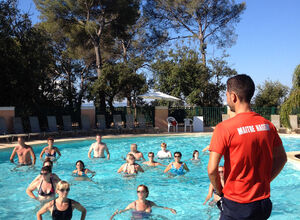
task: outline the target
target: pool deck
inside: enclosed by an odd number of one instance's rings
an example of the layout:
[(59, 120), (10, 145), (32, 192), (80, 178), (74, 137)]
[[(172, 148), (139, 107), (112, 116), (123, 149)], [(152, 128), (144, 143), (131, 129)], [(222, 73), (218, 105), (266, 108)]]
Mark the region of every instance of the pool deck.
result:
[[(103, 135), (102, 137), (103, 139), (112, 138), (120, 138), (139, 137), (149, 137), (156, 136), (154, 137), (161, 136), (197, 136), (212, 135), (212, 132), (185, 132), (173, 133), (163, 132), (165, 133), (153, 134), (128, 134), (108, 135)], [(59, 138), (55, 139), (55, 143), (65, 142), (76, 141), (91, 140), (95, 140), (95, 136), (83, 136), (79, 137)], [(36, 145), (44, 144), (48, 144), (47, 143), (46, 137), (44, 140), (36, 140), (28, 141), (24, 140), (27, 145), (31, 145), (33, 147)], [(14, 147), (17, 145), (17, 141), (13, 141), (15, 142), (7, 143), (0, 143), (0, 149), (5, 149)]]
[[(197, 136), (212, 135), (212, 132), (198, 132), (200, 133), (192, 132), (185, 132), (173, 133), (163, 132), (165, 133), (153, 134), (130, 134), (108, 135), (103, 135), (102, 137), (103, 139), (112, 138), (120, 138), (137, 137), (166, 136)], [(55, 139), (55, 143), (65, 142), (76, 141), (91, 140), (95, 140), (95, 136), (86, 136), (82, 137), (77, 137), (63, 138)], [(297, 159), (296, 155), (300, 155), (300, 151), (294, 151), (292, 152), (287, 152), (288, 161), (293, 163), (300, 167), (300, 157), (298, 158)], [(33, 141), (29, 141), (25, 143), (32, 146), (43, 144), (47, 145), (47, 140), (35, 140)], [(11, 148), (16, 146), (17, 142), (13, 142), (11, 143), (0, 143), (0, 149), (4, 149)], [(280, 134), (280, 136), (285, 137), (291, 137), (300, 138), (300, 134)]]

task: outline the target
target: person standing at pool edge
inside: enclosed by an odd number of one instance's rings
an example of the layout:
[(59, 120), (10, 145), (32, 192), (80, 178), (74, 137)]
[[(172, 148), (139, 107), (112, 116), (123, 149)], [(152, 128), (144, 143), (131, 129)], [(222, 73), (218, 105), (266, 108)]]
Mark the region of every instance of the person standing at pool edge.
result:
[(94, 152), (94, 158), (105, 158), (104, 152), (105, 150), (107, 154), (107, 158), (109, 161), (110, 157), (110, 154), (107, 145), (101, 141), (102, 139), (101, 135), (99, 134), (97, 134), (96, 137), (96, 142), (92, 144), (88, 152), (88, 156), (91, 160), (91, 154), (93, 150)]
[[(210, 156), (207, 169), (210, 180), (217, 194), (222, 197), (218, 204), (218, 206), (221, 211), (220, 220), (235, 219), (255, 219), (257, 220), (269, 218), (272, 210), (272, 204), (270, 198), (270, 183), (280, 172), (283, 168), (287, 160), (287, 157), (280, 138), (275, 127), (272, 123), (256, 113), (251, 111), (250, 102), (255, 90), (255, 86), (253, 81), (248, 75), (237, 75), (228, 79), (226, 96), (228, 105), (231, 111), (237, 113), (234, 117), (220, 123), (215, 128), (211, 141), (209, 150)], [(224, 176), (225, 184), (223, 190), (218, 172), (219, 163), (223, 154), (225, 171)]]
[(18, 137), (18, 144), (14, 149), (11, 155), (10, 160), (13, 164), (14, 162), (14, 158), (17, 153), (18, 157), (18, 161), (19, 165), (24, 166), (35, 165), (36, 161), (36, 157), (34, 152), (31, 146), (25, 144), (23, 137)]

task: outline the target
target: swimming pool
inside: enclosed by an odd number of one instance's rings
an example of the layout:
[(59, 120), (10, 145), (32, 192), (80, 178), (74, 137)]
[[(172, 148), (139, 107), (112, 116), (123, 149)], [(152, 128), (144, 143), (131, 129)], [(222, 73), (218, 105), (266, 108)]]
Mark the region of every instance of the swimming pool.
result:
[[(93, 140), (61, 143), (54, 144), (60, 149), (62, 156), (52, 170), (62, 179), (71, 182), (71, 190), (68, 197), (80, 202), (87, 210), (87, 219), (108, 219), (116, 209), (123, 209), (131, 202), (137, 199), (136, 188), (140, 183), (148, 186), (150, 191), (148, 199), (159, 205), (166, 206), (176, 209), (177, 216), (166, 210), (153, 208), (153, 219), (218, 219), (219, 213), (218, 208), (202, 205), (208, 192), (209, 181), (206, 169), (208, 161), (208, 153), (200, 153), (201, 163), (195, 164), (188, 160), (192, 157), (192, 153), (194, 149), (200, 150), (209, 144), (211, 136), (167, 136), (103, 139), (109, 148), (111, 155), (111, 159), (89, 160), (87, 156), (88, 150)], [(39, 202), (28, 197), (25, 191), (28, 185), (40, 171), (42, 162), (38, 159), (35, 168), (27, 170), (27, 166), (13, 172), (14, 165), (9, 162), (9, 157), (13, 149), (0, 150), (0, 187), (1, 191), (0, 198), (0, 219), (17, 219), (28, 220), (35, 219), (36, 212), (40, 207)], [(117, 169), (125, 162), (121, 157), (127, 154), (131, 143), (137, 143), (139, 149), (147, 159), (147, 152), (152, 151), (156, 154), (160, 149), (161, 142), (166, 142), (169, 150), (173, 153), (180, 150), (183, 154), (182, 161), (187, 160), (186, 162), (190, 170), (185, 176), (170, 178), (163, 172), (163, 168), (145, 168), (145, 173), (140, 173), (136, 178), (127, 179), (118, 174)], [(287, 163), (281, 174), (271, 183), (271, 199), (273, 203), (273, 210), (270, 219), (276, 220), (293, 219), (299, 219), (300, 189), (300, 171), (290, 163)], [(79, 159), (83, 160), (88, 168), (97, 172), (92, 182), (82, 181), (75, 181), (71, 174), (75, 167), (75, 162)], [(286, 151), (293, 151), (300, 150), (300, 138), (282, 137)], [(131, 213), (127, 212), (116, 216), (115, 219), (130, 219)], [(34, 150), (38, 158), (43, 146), (35, 146)], [(80, 213), (74, 210), (72, 219), (79, 219)], [(49, 213), (43, 215), (43, 219), (51, 219)], [(167, 161), (162, 162), (167, 165)]]

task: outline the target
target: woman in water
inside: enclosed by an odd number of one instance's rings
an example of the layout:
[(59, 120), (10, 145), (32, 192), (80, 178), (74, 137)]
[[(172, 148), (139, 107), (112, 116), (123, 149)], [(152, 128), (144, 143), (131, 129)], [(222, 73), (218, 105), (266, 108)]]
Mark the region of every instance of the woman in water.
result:
[(175, 162), (171, 162), (164, 171), (164, 173), (167, 173), (169, 170), (171, 174), (176, 175), (181, 175), (185, 174), (184, 170), (189, 171), (189, 170), (186, 164), (185, 163), (180, 161), (182, 156), (181, 152), (175, 152), (174, 154), (174, 158)]
[(48, 211), (50, 212), (53, 220), (68, 220), (72, 219), (72, 213), (74, 209), (74, 208), (80, 211), (81, 213), (81, 220), (84, 220), (86, 215), (86, 209), (79, 203), (75, 201), (68, 198), (67, 197), (70, 190), (70, 186), (68, 182), (64, 181), (60, 181), (57, 185), (56, 190), (57, 195), (58, 193), (58, 198), (55, 199), (45, 204), (37, 213), (37, 220), (42, 220), (42, 215)]
[(86, 166), (84, 165), (83, 161), (79, 160), (74, 164), (76, 165), (76, 169), (73, 172), (73, 174), (77, 177), (88, 177), (87, 175), (88, 173), (92, 173), (92, 178), (95, 174), (95, 172), (90, 170), (84, 167)]
[[(51, 167), (49, 166), (46, 166), (42, 167), (40, 175), (43, 177), (41, 178), (39, 178), (34, 181), (30, 184), (26, 190), (26, 192), (28, 195), (30, 197), (37, 200), (41, 201), (45, 201), (53, 199), (55, 195), (55, 188), (58, 181), (51, 176)], [(38, 191), (38, 196), (34, 196), (33, 192), (36, 188)]]
[(149, 192), (148, 187), (144, 185), (139, 185), (137, 188), (137, 190), (138, 200), (135, 201), (129, 204), (124, 210), (123, 210), (118, 211), (117, 209), (111, 217), (110, 220), (112, 220), (115, 215), (120, 214), (129, 210), (133, 210), (132, 215), (134, 219), (141, 219), (150, 217), (152, 209), (152, 207), (162, 208), (165, 209), (169, 210), (174, 214), (176, 214), (176, 210), (166, 207), (156, 205), (155, 203), (149, 200), (146, 200), (147, 196), (148, 198)]
[[(48, 146), (45, 147), (42, 151), (40, 155), (40, 159), (42, 160), (43, 156), (44, 153), (45, 155), (45, 159), (48, 158), (49, 158), (53, 161), (58, 159), (61, 155), (61, 154), (58, 148), (53, 146), (54, 140), (53, 138), (49, 137), (47, 140)], [(56, 158), (56, 152), (59, 156), (59, 157)]]
[[(60, 181), (60, 179), (56, 174), (52, 172), (53, 167), (53, 163), (50, 158), (46, 158), (44, 162), (43, 163), (43, 167), (46, 166), (52, 167), (51, 168), (51, 177), (58, 182)], [(42, 175), (39, 174), (31, 183), (32, 183), (37, 180), (41, 180), (43, 178)]]
[(139, 172), (144, 172), (144, 171), (140, 165), (136, 163), (135, 162), (135, 158), (133, 154), (128, 154), (126, 157), (126, 163), (124, 164), (119, 168), (117, 172), (119, 173), (123, 172), (125, 174), (137, 174)]
[(196, 160), (194, 161), (200, 160), (199, 156), (199, 152), (196, 150), (194, 150), (192, 159), (190, 160)]

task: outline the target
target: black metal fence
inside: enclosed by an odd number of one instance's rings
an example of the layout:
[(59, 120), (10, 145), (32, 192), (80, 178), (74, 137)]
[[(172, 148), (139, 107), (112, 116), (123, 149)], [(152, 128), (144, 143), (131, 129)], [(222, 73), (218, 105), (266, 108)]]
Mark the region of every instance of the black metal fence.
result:
[(218, 124), (218, 123), (222, 121), (222, 114), (227, 114), (227, 107), (170, 107), (169, 110), (169, 116), (176, 118), (176, 120), (180, 123), (184, 122), (184, 118), (193, 118), (193, 116), (203, 116), (204, 124), (204, 126), (214, 126)]

